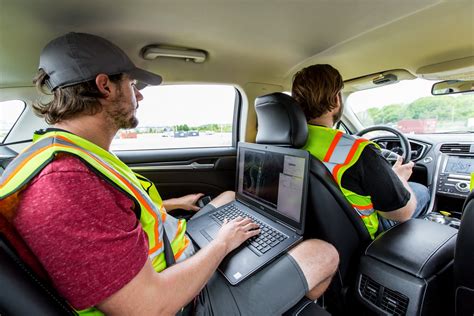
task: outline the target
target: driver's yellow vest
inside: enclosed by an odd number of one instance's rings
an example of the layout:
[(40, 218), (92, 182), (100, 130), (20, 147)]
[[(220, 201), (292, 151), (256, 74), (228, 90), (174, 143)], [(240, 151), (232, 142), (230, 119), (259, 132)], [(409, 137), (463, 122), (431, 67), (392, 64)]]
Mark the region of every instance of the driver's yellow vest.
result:
[(320, 126), (308, 125), (308, 140), (304, 147), (307, 150), (315, 157), (322, 161), (329, 170), (346, 198), (362, 219), (372, 239), (374, 239), (376, 233), (379, 225), (377, 212), (374, 210), (370, 196), (365, 196), (359, 195), (343, 187), (341, 181), (344, 172), (356, 163), (361, 155), (363, 150), (367, 145), (372, 144), (379, 147), (371, 141), (361, 138), (357, 138), (347, 135), (341, 131), (334, 129)]
[[(163, 236), (164, 228), (170, 241), (176, 261), (180, 261), (192, 254), (193, 248), (188, 246), (190, 242), (185, 234), (186, 228), (186, 221), (177, 219), (168, 215), (162, 204), (162, 200), (154, 184), (145, 178), (135, 173), (112, 153), (80, 137), (70, 133), (59, 131), (55, 131), (42, 134), (34, 134), (33, 143), (19, 154), (8, 166), (0, 179), (0, 207), (16, 207), (3, 202), (11, 195), (17, 193), (27, 186), (29, 182), (49, 163), (54, 160), (55, 156), (62, 153), (70, 154), (78, 157), (98, 174), (130, 198), (135, 202), (135, 211), (142, 227), (148, 238), (149, 246), (148, 256), (155, 270), (159, 272), (166, 268), (164, 253)], [(100, 311), (94, 308), (78, 312), (82, 315), (103, 315)]]

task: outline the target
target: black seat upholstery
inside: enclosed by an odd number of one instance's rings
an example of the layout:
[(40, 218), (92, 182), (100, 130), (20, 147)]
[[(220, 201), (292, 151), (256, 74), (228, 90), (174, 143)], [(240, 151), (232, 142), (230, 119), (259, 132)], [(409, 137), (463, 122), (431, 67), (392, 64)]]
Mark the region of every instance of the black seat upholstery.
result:
[(464, 205), (462, 218), (457, 238), (454, 263), (455, 299), (455, 311), (457, 316), (472, 315), (474, 314), (474, 234), (474, 189), (468, 196)]
[(78, 315), (63, 299), (59, 297), (55, 290), (39, 279), (31, 269), (24, 264), (6, 238), (0, 232), (0, 315)]
[[(322, 239), (334, 245), (340, 255), (339, 275), (334, 278), (331, 288), (337, 295), (336, 300), (346, 299), (345, 293), (355, 281), (359, 258), (365, 248), (371, 240), (370, 236), (361, 219), (348, 202), (330, 173), (323, 163), (312, 156), (310, 163), (310, 179), (309, 183), (305, 237)], [(258, 124), (257, 143), (262, 143), (299, 148), (305, 144), (308, 132), (305, 116), (301, 109), (293, 98), (283, 93), (274, 93), (256, 98), (255, 105)]]

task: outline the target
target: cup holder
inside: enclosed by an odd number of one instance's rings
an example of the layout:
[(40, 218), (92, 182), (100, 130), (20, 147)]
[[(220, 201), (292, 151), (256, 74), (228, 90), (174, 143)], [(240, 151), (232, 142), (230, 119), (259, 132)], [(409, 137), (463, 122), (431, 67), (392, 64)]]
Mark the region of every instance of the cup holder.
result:
[(456, 218), (450, 217), (439, 213), (433, 212), (432, 212), (428, 214), (423, 218), (426, 220), (432, 221), (440, 224), (447, 225), (454, 228), (459, 229), (460, 225), (460, 220)]

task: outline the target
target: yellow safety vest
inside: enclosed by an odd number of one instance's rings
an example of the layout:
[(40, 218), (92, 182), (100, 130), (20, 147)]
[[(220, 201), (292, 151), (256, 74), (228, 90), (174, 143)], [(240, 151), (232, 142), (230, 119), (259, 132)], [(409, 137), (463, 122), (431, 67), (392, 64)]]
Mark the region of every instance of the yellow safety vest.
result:
[(341, 131), (334, 129), (320, 126), (308, 125), (308, 140), (304, 147), (307, 150), (314, 156), (324, 163), (331, 173), (346, 198), (351, 204), (362, 219), (372, 239), (374, 239), (379, 225), (377, 212), (374, 210), (371, 197), (359, 195), (343, 187), (341, 181), (344, 172), (356, 163), (361, 155), (363, 150), (367, 145), (372, 144), (378, 147), (376, 144), (368, 140), (347, 135)]
[[(53, 131), (42, 134), (35, 133), (32, 144), (21, 152), (8, 166), (0, 179), (0, 207), (5, 198), (21, 190), (49, 163), (54, 160), (55, 156), (60, 153), (67, 153), (78, 157), (101, 176), (134, 201), (137, 209), (136, 213), (142, 227), (148, 238), (149, 244), (149, 257), (156, 272), (160, 272), (166, 268), (166, 263), (164, 255), (163, 236), (164, 228), (170, 241), (176, 261), (181, 261), (193, 254), (193, 247), (188, 247), (190, 241), (185, 234), (186, 228), (186, 221), (177, 219), (167, 214), (162, 204), (162, 200), (154, 184), (147, 179), (135, 173), (114, 154), (76, 135), (61, 131)], [(104, 315), (94, 307), (78, 312), (82, 315)]]

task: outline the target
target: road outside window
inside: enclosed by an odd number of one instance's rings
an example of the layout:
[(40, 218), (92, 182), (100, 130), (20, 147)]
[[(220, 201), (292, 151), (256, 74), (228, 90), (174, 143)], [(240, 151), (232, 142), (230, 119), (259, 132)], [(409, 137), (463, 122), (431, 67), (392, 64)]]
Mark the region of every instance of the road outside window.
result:
[(4, 142), (5, 138), (25, 108), (25, 102), (18, 100), (10, 100), (8, 101), (4, 101), (0, 102), (0, 142)]
[(139, 104), (136, 114), (140, 124), (135, 128), (128, 130), (120, 130), (113, 141), (111, 149), (116, 151), (125, 150), (154, 149), (197, 148), (208, 147), (219, 147), (232, 146), (233, 117), (237, 90), (233, 86), (217, 85), (165, 85), (154, 87), (147, 87), (141, 91), (145, 98)]

